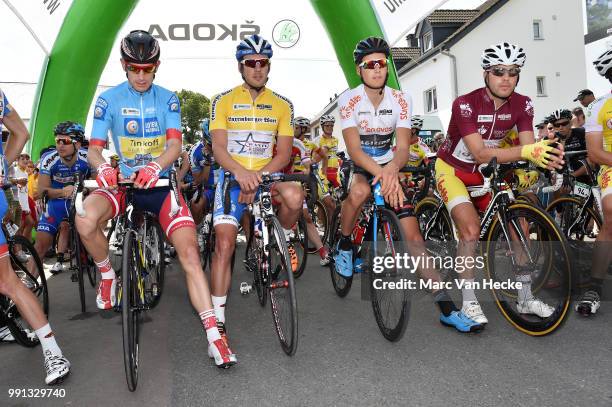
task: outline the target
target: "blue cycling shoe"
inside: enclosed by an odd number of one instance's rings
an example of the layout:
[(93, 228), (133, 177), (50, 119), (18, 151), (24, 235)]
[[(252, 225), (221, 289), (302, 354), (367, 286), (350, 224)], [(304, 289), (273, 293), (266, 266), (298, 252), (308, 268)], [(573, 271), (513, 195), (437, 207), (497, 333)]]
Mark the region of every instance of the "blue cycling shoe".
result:
[(444, 317), (444, 314), (440, 314), (440, 321), (443, 325), (453, 327), (459, 331), (464, 333), (473, 332), (478, 332), (482, 330), (484, 326), (474, 321), (468, 317), (461, 311), (452, 311), (450, 315)]
[(351, 278), (353, 274), (353, 250), (340, 250), (338, 246), (335, 255), (334, 254), (335, 269), (338, 274), (346, 278)]

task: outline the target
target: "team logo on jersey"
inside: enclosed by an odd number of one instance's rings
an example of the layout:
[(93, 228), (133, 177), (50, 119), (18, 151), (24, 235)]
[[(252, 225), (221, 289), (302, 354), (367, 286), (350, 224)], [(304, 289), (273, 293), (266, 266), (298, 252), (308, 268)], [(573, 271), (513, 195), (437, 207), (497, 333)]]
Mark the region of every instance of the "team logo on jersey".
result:
[(612, 119), (608, 119), (606, 122), (606, 125), (608, 129), (612, 129)]
[(172, 112), (180, 112), (180, 104), (178, 98), (174, 93), (171, 98), (167, 101), (169, 111)]
[(493, 122), (493, 115), (478, 115), (478, 122)]
[(360, 102), (361, 98), (361, 95), (357, 95), (355, 96), (349, 100), (346, 106), (342, 106), (340, 110), (340, 114), (342, 119), (347, 119), (351, 117), (352, 113), (354, 110), (356, 105)]
[(96, 102), (94, 110), (94, 118), (97, 119), (103, 120), (106, 113), (106, 110), (108, 106), (108, 103), (101, 97), (99, 97)]
[(473, 113), (471, 105), (468, 103), (463, 103), (459, 105), (461, 114), (464, 117), (471, 117), (471, 116)]
[(121, 111), (122, 115), (125, 116), (139, 116), (140, 114), (140, 110), (135, 108), (122, 108)]
[(527, 100), (526, 102), (525, 111), (529, 116), (534, 116), (534, 108), (533, 103), (531, 100)]
[(233, 104), (233, 110), (249, 110), (251, 109), (251, 105), (249, 104)]
[(359, 127), (364, 130), (366, 129), (368, 125), (368, 121), (364, 119), (359, 122)]
[(252, 133), (250, 133), (245, 140), (241, 141), (236, 140), (235, 143), (241, 146), (241, 150), (236, 153), (239, 154), (247, 154), (253, 156), (263, 156), (268, 150), (271, 142), (259, 141), (255, 140)]
[(137, 120), (126, 120), (125, 128), (128, 134), (136, 134), (138, 131), (140, 126), (139, 125), (139, 121)]
[(485, 126), (483, 125), (478, 129), (478, 133), (481, 135), (485, 135), (487, 132), (487, 130)]
[(270, 104), (257, 104), (256, 107), (257, 109), (262, 110), (272, 110), (272, 105)]
[(498, 120), (503, 121), (511, 120), (512, 115), (509, 113), (507, 114), (501, 114), (497, 116)]
[(390, 109), (380, 109), (378, 113), (380, 115), (390, 115), (392, 114), (392, 110)]
[(144, 131), (146, 136), (156, 136), (161, 134), (161, 131), (159, 123), (156, 117), (152, 117), (154, 118), (145, 118), (144, 127)]
[(399, 119), (402, 120), (406, 120), (408, 117), (408, 103), (404, 97), (402, 92), (394, 92), (393, 96), (394, 95), (400, 107)]

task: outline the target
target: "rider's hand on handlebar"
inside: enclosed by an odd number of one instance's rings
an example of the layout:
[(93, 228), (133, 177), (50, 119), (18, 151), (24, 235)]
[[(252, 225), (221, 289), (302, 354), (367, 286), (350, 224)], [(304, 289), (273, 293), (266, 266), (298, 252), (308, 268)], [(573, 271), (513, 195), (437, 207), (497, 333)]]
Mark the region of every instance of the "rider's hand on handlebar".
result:
[(242, 168), (234, 172), (234, 176), (236, 180), (240, 185), (241, 191), (245, 194), (254, 194), (258, 188), (262, 180), (261, 176), (259, 172), (246, 169)]
[(117, 187), (117, 175), (118, 171), (110, 166), (111, 165), (107, 163), (103, 163), (97, 167), (97, 176), (96, 181), (101, 188)]
[(556, 142), (556, 140), (545, 139), (535, 143), (522, 146), (521, 153), (521, 157), (532, 162), (540, 167), (550, 169), (562, 169), (564, 163), (563, 156), (564, 154), (562, 146)]
[(404, 198), (403, 190), (399, 181), (399, 168), (392, 162), (386, 165), (379, 174), (374, 177), (372, 185), (375, 185), (380, 179), (381, 183), (381, 193), (389, 205), (395, 208), (399, 208), (403, 204)]
[(74, 186), (70, 185), (69, 185), (62, 188), (62, 197), (65, 198), (69, 198), (72, 194), (74, 190)]

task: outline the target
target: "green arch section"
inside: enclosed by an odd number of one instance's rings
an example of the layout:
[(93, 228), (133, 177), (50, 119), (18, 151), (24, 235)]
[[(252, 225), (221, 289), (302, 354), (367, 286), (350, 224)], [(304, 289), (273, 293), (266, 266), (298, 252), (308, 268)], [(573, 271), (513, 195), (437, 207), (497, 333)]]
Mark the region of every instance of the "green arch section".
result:
[(107, 62), (117, 33), (136, 5), (138, 0), (75, 0), (65, 18), (48, 59), (48, 64), (41, 74), (38, 91), (39, 95), (32, 116), (30, 152), (34, 159), (38, 159), (39, 153), (42, 148), (54, 143), (53, 131), (54, 125), (61, 121), (70, 120), (85, 123), (90, 105), (102, 72)]
[[(33, 109), (31, 131), (33, 137), (30, 147), (30, 154), (37, 160), (41, 149), (54, 142), (52, 130), (56, 123), (66, 120), (72, 120), (86, 123), (87, 114), (102, 72), (108, 60), (116, 35), (137, 4), (138, 0), (75, 0), (66, 16), (45, 67), (43, 67), (39, 84), (37, 102)], [(359, 40), (372, 35), (383, 37), (382, 31), (369, 0), (310, 0), (330, 38), (349, 86), (354, 87), (360, 84), (352, 57), (354, 46)], [(391, 67), (388, 84), (393, 87), (399, 87), (395, 68)]]

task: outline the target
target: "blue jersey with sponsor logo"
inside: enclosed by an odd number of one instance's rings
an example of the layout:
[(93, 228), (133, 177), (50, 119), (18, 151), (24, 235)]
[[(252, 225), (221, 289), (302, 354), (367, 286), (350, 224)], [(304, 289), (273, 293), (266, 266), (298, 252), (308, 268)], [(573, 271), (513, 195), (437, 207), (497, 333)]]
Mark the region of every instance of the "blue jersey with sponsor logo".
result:
[[(171, 129), (181, 130), (180, 105), (178, 97), (172, 92), (162, 87), (153, 84), (149, 90), (142, 93), (134, 90), (127, 81), (102, 93), (98, 98), (95, 105), (93, 127), (91, 139), (106, 142), (109, 130), (116, 150), (120, 158), (120, 166), (123, 176), (129, 176), (135, 171), (161, 155), (165, 151), (166, 141), (166, 130)], [(167, 168), (161, 174), (167, 174)]]
[(191, 148), (189, 155), (192, 174), (197, 174), (201, 172), (206, 166), (210, 166), (210, 171), (208, 179), (208, 185), (214, 185), (218, 179), (218, 165), (215, 163), (213, 155), (211, 153), (207, 153), (204, 148), (204, 144), (201, 140)]
[(90, 178), (91, 173), (87, 158), (87, 150), (81, 148), (78, 152), (78, 157), (74, 164), (71, 166), (66, 165), (61, 159), (57, 150), (52, 150), (44, 154), (40, 161), (40, 174), (47, 175), (51, 178), (51, 187), (54, 189), (59, 189), (65, 186), (73, 184), (75, 174), (83, 174), (85, 179)]

